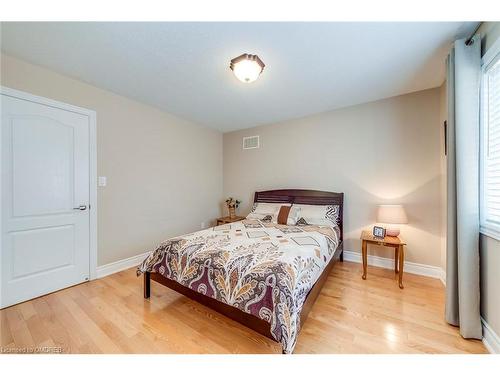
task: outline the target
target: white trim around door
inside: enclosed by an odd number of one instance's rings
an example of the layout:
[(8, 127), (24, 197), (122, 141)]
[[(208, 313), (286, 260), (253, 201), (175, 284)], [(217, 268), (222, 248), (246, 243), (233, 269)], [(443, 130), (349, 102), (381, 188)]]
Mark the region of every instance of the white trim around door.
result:
[[(98, 208), (97, 203), (97, 152), (96, 113), (95, 111), (54, 100), (32, 94), (0, 85), (0, 93), (7, 96), (53, 107), (83, 115), (88, 116), (89, 120), (89, 274), (90, 280), (97, 279), (97, 212)], [(2, 251), (0, 242), (0, 253)], [(0, 175), (0, 183), (2, 177)], [(0, 228), (2, 224), (0, 221)]]

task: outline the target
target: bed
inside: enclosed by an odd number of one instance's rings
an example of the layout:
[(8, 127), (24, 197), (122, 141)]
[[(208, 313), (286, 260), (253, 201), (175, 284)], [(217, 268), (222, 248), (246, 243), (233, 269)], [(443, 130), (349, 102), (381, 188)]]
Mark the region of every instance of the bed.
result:
[(138, 275), (143, 274), (144, 282), (144, 298), (150, 298), (150, 284), (153, 280), (217, 311), (228, 317), (281, 344), (283, 353), (291, 354), (294, 350), (300, 328), (318, 296), (335, 262), (343, 260), (343, 193), (326, 192), (313, 190), (286, 189), (255, 192), (254, 205), (273, 203), (296, 206), (305, 205), (336, 207), (335, 225), (284, 225), (262, 220), (250, 219), (218, 226), (162, 242), (138, 267)]

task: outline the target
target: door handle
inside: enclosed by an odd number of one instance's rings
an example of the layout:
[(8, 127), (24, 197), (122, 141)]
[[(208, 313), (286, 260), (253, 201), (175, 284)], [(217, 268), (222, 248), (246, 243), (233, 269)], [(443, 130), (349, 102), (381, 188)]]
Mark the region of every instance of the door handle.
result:
[(80, 210), (83, 211), (87, 209), (87, 206), (85, 205), (80, 205), (79, 207), (75, 207), (72, 209), (76, 210)]

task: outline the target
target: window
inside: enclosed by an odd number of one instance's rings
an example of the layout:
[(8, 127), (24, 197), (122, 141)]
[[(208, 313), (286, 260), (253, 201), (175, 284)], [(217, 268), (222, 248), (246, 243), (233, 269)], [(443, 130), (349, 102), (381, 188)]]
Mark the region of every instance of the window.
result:
[(481, 218), (480, 222), (481, 232), (500, 240), (500, 46), (497, 42), (483, 58), (483, 73), (481, 89), (481, 176), (480, 180), (481, 202)]

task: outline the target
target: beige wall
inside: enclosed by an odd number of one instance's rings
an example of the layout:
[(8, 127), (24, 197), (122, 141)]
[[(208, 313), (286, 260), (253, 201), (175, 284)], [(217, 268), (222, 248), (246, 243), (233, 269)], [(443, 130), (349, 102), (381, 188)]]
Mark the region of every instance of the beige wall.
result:
[(98, 188), (98, 264), (102, 265), (136, 255), (151, 249), (160, 241), (169, 237), (200, 229), (200, 223), (212, 220), (219, 215), (222, 189), (222, 133), (201, 127), (154, 108), (8, 56), (1, 55), (1, 85), (94, 110), (97, 116), (98, 176), (107, 176), (108, 187)]
[[(481, 281), (481, 313), (483, 317), (494, 331), (500, 336), (500, 285), (499, 281), (500, 267), (500, 241), (494, 239), (481, 234), (480, 243)], [(484, 54), (494, 43), (500, 36), (500, 22), (484, 22), (478, 31), (482, 37), (482, 53)]]
[[(239, 213), (247, 213), (251, 205), (253, 191), (281, 188), (301, 188), (345, 192), (345, 250), (360, 251), (359, 235), (362, 229), (371, 228), (375, 220), (376, 205), (382, 203), (401, 203), (405, 205), (410, 223), (402, 227), (402, 235), (407, 242), (407, 260), (439, 267), (441, 263), (441, 251), (443, 232), (442, 172), (441, 159), (440, 89), (436, 88), (320, 114), (296, 120), (224, 134), (224, 195), (237, 197), (244, 201)], [(261, 149), (242, 150), (242, 136), (260, 135)], [(385, 249), (378, 249), (377, 255), (389, 257), (391, 252)]]
[(499, 283), (500, 263), (500, 241), (481, 234), (480, 239), (480, 255), (481, 277), (481, 314), (491, 328), (500, 336), (500, 287)]

